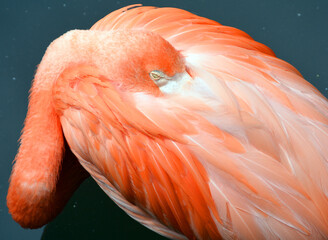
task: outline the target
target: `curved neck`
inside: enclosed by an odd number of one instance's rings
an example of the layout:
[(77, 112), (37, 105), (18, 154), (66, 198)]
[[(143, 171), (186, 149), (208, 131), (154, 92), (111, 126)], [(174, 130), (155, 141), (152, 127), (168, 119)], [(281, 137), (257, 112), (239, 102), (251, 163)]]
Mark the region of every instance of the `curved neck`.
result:
[(66, 33), (57, 39), (52, 42), (47, 49), (45, 55), (44, 55), (40, 64), (38, 67), (32, 87), (32, 91), (50, 90), (52, 88), (54, 81), (56, 81), (61, 73), (68, 67), (71, 65), (77, 64), (85, 62), (90, 62), (92, 56), (86, 51), (93, 47), (89, 44), (91, 40), (90, 36), (96, 37), (93, 31), (85, 30), (73, 30)]

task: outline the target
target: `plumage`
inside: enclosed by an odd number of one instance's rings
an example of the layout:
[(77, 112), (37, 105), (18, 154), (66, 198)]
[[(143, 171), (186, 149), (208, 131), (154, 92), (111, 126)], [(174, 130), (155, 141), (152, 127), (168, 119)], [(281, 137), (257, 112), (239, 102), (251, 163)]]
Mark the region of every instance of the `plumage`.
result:
[[(113, 12), (99, 21), (89, 30), (74, 30), (63, 35), (50, 45), (37, 71), (32, 88), (28, 113), (13, 171), (7, 199), (10, 212), (23, 227), (38, 227), (50, 221), (60, 210), (53, 213), (51, 205), (43, 206), (40, 202), (52, 202), (53, 196), (58, 196), (58, 205), (63, 206), (76, 187), (88, 174), (78, 167), (68, 170), (78, 172), (70, 178), (65, 175), (68, 187), (64, 195), (55, 189), (60, 181), (61, 166), (65, 166), (64, 140), (84, 168), (107, 194), (129, 215), (149, 228), (172, 239), (326, 239), (328, 235), (328, 101), (291, 65), (275, 57), (271, 49), (253, 39), (242, 31), (190, 13), (181, 9), (146, 7), (133, 5)], [(162, 86), (148, 76), (154, 70), (161, 70), (168, 78)]]

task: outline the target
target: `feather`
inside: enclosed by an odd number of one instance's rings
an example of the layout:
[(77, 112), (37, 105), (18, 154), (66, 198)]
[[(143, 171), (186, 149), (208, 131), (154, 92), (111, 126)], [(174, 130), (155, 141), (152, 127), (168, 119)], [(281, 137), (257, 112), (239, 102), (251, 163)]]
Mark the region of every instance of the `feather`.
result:
[[(70, 147), (81, 163), (108, 195), (128, 214), (146, 226), (169, 238), (187, 239), (325, 239), (328, 235), (328, 170), (327, 161), (328, 125), (328, 101), (289, 64), (276, 58), (271, 49), (255, 41), (244, 32), (195, 15), (183, 10), (168, 8), (140, 7), (133, 5), (113, 12), (99, 21), (88, 31), (71, 31), (51, 44), (39, 68), (35, 83), (37, 89), (51, 91), (54, 107)], [(192, 81), (175, 94), (162, 94), (153, 82), (147, 83), (144, 76), (142, 83), (128, 80), (142, 69), (132, 65), (126, 66), (127, 60), (120, 62), (121, 72), (117, 70), (117, 60), (128, 55), (132, 42), (139, 48), (132, 53), (138, 53), (148, 38), (165, 47), (165, 51), (155, 46), (152, 52), (154, 59), (162, 59), (165, 54), (176, 61), (178, 72), (187, 71), (192, 77)], [(130, 62), (143, 64), (150, 56), (139, 56), (143, 61), (134, 56)], [(160, 61), (170, 73), (175, 73), (171, 62)], [(119, 47), (114, 51), (110, 51), (112, 46)]]

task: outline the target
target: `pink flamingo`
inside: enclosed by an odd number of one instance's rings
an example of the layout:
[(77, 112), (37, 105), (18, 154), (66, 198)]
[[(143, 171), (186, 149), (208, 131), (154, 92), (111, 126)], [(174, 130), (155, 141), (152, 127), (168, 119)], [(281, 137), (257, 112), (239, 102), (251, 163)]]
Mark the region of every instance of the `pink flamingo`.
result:
[(289, 64), (277, 58), (269, 48), (255, 41), (244, 32), (176, 8), (139, 7), (135, 5), (115, 11), (99, 21), (89, 30), (73, 30), (60, 37), (49, 46), (39, 66), (32, 86), (29, 107), (19, 149), (11, 177), (7, 200), (9, 210), (15, 220), (24, 227), (37, 228), (52, 220), (61, 210), (74, 191), (87, 175), (64, 145), (65, 140), (80, 163), (108, 195), (129, 215), (147, 227), (169, 238), (182, 239), (328, 239), (328, 101)]

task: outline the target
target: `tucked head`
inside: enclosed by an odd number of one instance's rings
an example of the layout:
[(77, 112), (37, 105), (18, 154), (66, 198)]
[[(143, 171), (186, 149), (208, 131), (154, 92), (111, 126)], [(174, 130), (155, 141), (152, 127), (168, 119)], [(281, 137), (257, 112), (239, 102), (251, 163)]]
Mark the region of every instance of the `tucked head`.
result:
[(103, 54), (106, 55), (106, 64), (101, 67), (106, 72), (106, 76), (114, 82), (124, 88), (135, 91), (149, 91), (153, 92), (158, 90), (158, 86), (162, 85), (165, 81), (173, 78), (176, 74), (184, 72), (185, 70), (184, 60), (180, 53), (169, 43), (160, 36), (154, 33), (139, 31), (112, 31), (107, 33), (108, 39), (101, 44), (103, 48)]
[(49, 47), (41, 63), (40, 63), (36, 77), (37, 82), (40, 78), (40, 83), (34, 84), (40, 88), (47, 88), (52, 84), (52, 80), (48, 82), (44, 79), (57, 79), (62, 72), (71, 66), (81, 65), (87, 65), (95, 67), (114, 85), (123, 90), (136, 91), (141, 91), (155, 94), (160, 92), (159, 88), (174, 84), (187, 74), (183, 56), (168, 42), (159, 35), (154, 33), (144, 31), (132, 30), (95, 31), (91, 30), (73, 30), (65, 34), (53, 42)]

